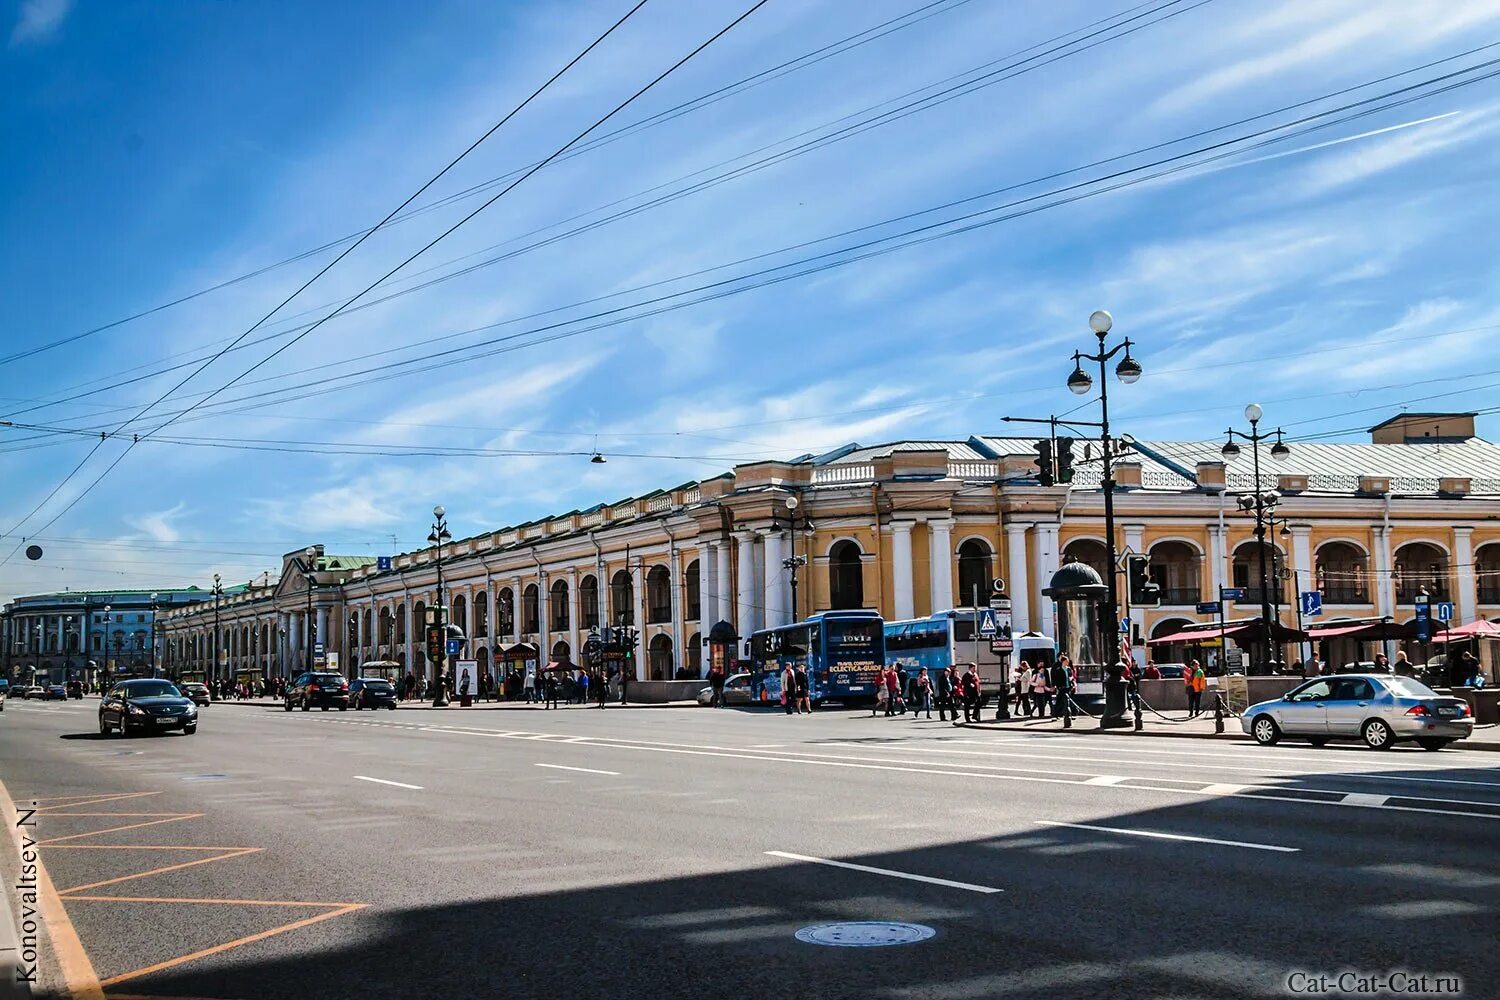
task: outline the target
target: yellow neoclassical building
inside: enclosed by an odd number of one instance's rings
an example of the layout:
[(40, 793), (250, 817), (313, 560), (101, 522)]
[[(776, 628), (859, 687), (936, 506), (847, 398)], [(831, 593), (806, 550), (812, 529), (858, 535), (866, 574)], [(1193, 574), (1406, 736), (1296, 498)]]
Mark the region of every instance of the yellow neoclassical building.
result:
[[(870, 608), (890, 620), (920, 617), (985, 599), (999, 577), (1013, 601), (1015, 627), (1054, 635), (1056, 608), (1042, 591), (1064, 559), (1106, 567), (1100, 464), (1082, 459), (1071, 485), (1039, 485), (1034, 438), (976, 437), (955, 441), (902, 441), (740, 466), (720, 477), (548, 517), (447, 543), (441, 552), (444, 598), (482, 668), (516, 654), (575, 660), (589, 629), (602, 623), (638, 626), (637, 673), (642, 680), (697, 676), (703, 672), (703, 639), (716, 621), (728, 621), (740, 636), (831, 608)], [(1262, 460), (1259, 490), (1277, 492), (1279, 522), (1267, 538), (1279, 619), (1297, 625), (1297, 592), (1319, 590), (1328, 617), (1412, 619), (1417, 595), (1455, 605), (1454, 625), (1500, 614), (1500, 446), (1476, 438), (1470, 414), (1407, 414), (1372, 428), (1370, 443), (1294, 443), (1285, 462)], [(311, 645), (338, 652), (344, 665), (389, 659), (430, 675), (420, 641), (425, 609), (437, 602), (437, 551), (431, 548), (379, 560), (371, 554), (336, 555), (312, 545), (231, 597), (164, 615), (164, 663), (172, 670), (206, 670), (212, 657), (215, 613), (228, 668), (252, 674), (291, 674), (310, 661)], [(1256, 489), (1249, 450), (1227, 462), (1214, 441), (1131, 441), (1115, 469), (1115, 547), (1148, 556), (1162, 605), (1133, 613), (1133, 641), (1144, 658), (1146, 641), (1214, 617), (1196, 610), (1225, 587), (1243, 588), (1245, 599), (1227, 610), (1231, 619), (1259, 615), (1261, 579), (1253, 523), (1236, 498)], [(1332, 639), (1322, 655), (1334, 662), (1357, 658), (1361, 651)], [(1188, 652), (1158, 645), (1152, 655), (1167, 662)]]

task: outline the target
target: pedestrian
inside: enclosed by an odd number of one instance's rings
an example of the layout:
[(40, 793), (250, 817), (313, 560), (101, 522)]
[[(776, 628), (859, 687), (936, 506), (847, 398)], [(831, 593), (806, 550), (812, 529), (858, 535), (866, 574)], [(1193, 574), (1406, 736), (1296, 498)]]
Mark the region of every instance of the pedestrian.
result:
[(1162, 679), (1162, 672), (1149, 658), (1142, 673), (1142, 679), (1149, 680), (1158, 680)]
[(1202, 712), (1201, 704), (1203, 693), (1206, 688), (1206, 674), (1196, 659), (1191, 664), (1192, 669), (1188, 677), (1189, 718), (1195, 717)]
[(581, 668), (578, 673), (577, 679), (579, 699), (579, 704), (584, 705), (588, 704), (588, 696), (590, 681), (590, 677), (588, 673)]
[(1405, 650), (1398, 650), (1396, 656), (1394, 667), (1394, 673), (1399, 676), (1413, 676), (1415, 672), (1414, 668), (1409, 660)]
[(628, 696), (628, 686), (631, 676), (628, 669), (622, 668), (620, 672), (620, 704), (623, 706), (627, 704)]
[(1304, 678), (1313, 678), (1319, 676), (1321, 672), (1320, 665), (1316, 653), (1307, 660), (1304, 669)]
[(904, 665), (898, 662), (896, 669), (897, 690), (899, 695), (899, 710), (897, 714), (905, 714), (907, 705), (910, 700), (910, 677)]
[(932, 682), (927, 668), (922, 666), (913, 683), (915, 694), (912, 706), (912, 712), (914, 721), (920, 712), (925, 710), (927, 719), (932, 719)]
[(1388, 673), (1390, 670), (1388, 657), (1382, 652), (1375, 655), (1374, 662), (1374, 672), (1379, 673)]
[(1193, 673), (1198, 661), (1193, 660), (1186, 667), (1183, 674), (1183, 688), (1185, 697), (1189, 707), (1190, 719), (1194, 713), (1192, 712), (1193, 696)]
[(1029, 714), (1033, 714), (1039, 719), (1045, 717), (1050, 691), (1050, 675), (1049, 668), (1039, 662), (1032, 672), (1030, 682), (1032, 710)]
[(796, 672), (789, 663), (784, 669), (781, 676), (782, 686), (782, 699), (786, 714), (794, 714), (797, 710), (797, 681)]
[(599, 704), (601, 710), (605, 708), (608, 697), (608, 689), (607, 680), (603, 671), (595, 670), (591, 684), (592, 689), (595, 693), (595, 697)]
[(710, 707), (720, 708), (724, 707), (724, 687), (726, 678), (723, 671), (716, 665), (710, 669), (708, 677), (712, 693), (711, 696)]
[(882, 713), (887, 715), (891, 714), (886, 709), (888, 698), (888, 691), (885, 681), (884, 671), (879, 671), (876, 676), (876, 696), (872, 708), (872, 717)]
[(1012, 693), (1015, 703), (1015, 715), (1029, 717), (1031, 713), (1031, 705), (1029, 695), (1029, 689), (1031, 670), (1023, 661), (1016, 666), (1012, 680)]
[(799, 713), (811, 714), (812, 710), (810, 695), (810, 681), (805, 664), (799, 663), (796, 672), (796, 689)]
[(1053, 711), (1054, 717), (1062, 717), (1064, 728), (1072, 728), (1072, 695), (1076, 690), (1076, 679), (1070, 659), (1067, 655), (1062, 655), (1051, 669), (1048, 679), (1048, 691), (1053, 697), (1055, 702)]
[(558, 709), (560, 680), (556, 672), (541, 671), (545, 694), (545, 709)]
[(885, 716), (890, 717), (896, 714), (896, 709), (900, 699), (899, 692), (899, 675), (894, 667), (887, 667), (884, 674), (884, 678), (887, 694), (885, 709)]
[(947, 721), (947, 716), (951, 703), (952, 690), (950, 677), (946, 669), (939, 669), (933, 678), (933, 686), (939, 714), (939, 721)]
[(962, 684), (964, 711), (964, 722), (979, 722), (981, 707), (981, 684), (975, 663), (971, 662), (966, 665), (966, 669), (962, 677)]

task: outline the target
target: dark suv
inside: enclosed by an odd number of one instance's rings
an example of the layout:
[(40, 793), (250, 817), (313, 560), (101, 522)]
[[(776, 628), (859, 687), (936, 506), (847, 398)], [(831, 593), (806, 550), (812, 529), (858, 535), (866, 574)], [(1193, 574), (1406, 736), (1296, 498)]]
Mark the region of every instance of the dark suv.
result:
[(336, 706), (340, 711), (348, 710), (349, 702), (349, 685), (341, 674), (330, 672), (310, 672), (298, 675), (286, 689), (284, 709), (289, 713), (296, 705), (306, 712), (315, 706), (325, 711)]
[(350, 682), (349, 689), (350, 702), (355, 710), (387, 708), (394, 710), (397, 706), (396, 690), (390, 680), (378, 677), (359, 677)]

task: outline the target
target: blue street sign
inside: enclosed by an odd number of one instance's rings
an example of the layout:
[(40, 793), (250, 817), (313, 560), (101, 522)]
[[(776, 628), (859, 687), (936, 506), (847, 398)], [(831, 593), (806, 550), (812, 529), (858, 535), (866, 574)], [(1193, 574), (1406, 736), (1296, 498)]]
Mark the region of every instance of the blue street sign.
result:
[(392, 557), (386, 556), (379, 556), (377, 559), (377, 571), (388, 571), (392, 569), (393, 563)]
[(1445, 623), (1449, 622), (1453, 619), (1454, 609), (1454, 604), (1451, 602), (1441, 602), (1436, 605), (1435, 616), (1437, 620)]
[(1242, 600), (1245, 596), (1245, 588), (1233, 587), (1235, 588), (1221, 588), (1220, 592), (1222, 600)]
[(314, 643), (314, 657), (323, 657), (325, 654), (325, 644), (320, 641)]
[(998, 628), (995, 614), (993, 610), (989, 609), (985, 609), (980, 613), (978, 633), (981, 637), (987, 639), (992, 638), (998, 633)]
[(1131, 619), (1127, 616), (1121, 618), (1119, 630), (1121, 634), (1128, 634), (1130, 629)]
[(1428, 641), (1430, 636), (1430, 620), (1429, 605), (1425, 603), (1418, 603), (1415, 607), (1415, 620), (1417, 627), (1417, 640), (1424, 642)]
[(455, 638), (448, 638), (446, 644), (446, 651), (449, 656), (456, 656), (462, 653), (463, 640)]
[(1219, 602), (1214, 602), (1201, 602), (1196, 605), (1196, 611), (1200, 614), (1214, 614), (1218, 612), (1220, 608)]
[(1301, 592), (1300, 597), (1302, 614), (1307, 617), (1321, 616), (1322, 610), (1322, 596), (1320, 591)]

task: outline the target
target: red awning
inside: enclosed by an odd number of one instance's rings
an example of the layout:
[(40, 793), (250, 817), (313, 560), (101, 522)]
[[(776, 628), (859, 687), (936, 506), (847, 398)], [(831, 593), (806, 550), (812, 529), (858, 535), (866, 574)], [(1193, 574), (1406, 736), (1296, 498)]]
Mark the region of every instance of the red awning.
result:
[(1456, 642), (1476, 638), (1500, 640), (1500, 624), (1484, 619), (1477, 620), (1449, 630), (1434, 625), (1432, 641), (1436, 643)]
[(1186, 644), (1200, 643), (1206, 640), (1217, 640), (1222, 635), (1229, 638), (1236, 638), (1254, 629), (1259, 624), (1258, 622), (1224, 626), (1222, 630), (1218, 628), (1177, 632), (1161, 637), (1147, 639), (1147, 645)]
[(1344, 637), (1364, 641), (1407, 640), (1416, 638), (1416, 623), (1400, 624), (1389, 618), (1377, 618), (1360, 620), (1333, 620), (1321, 625), (1312, 625), (1307, 628), (1308, 634), (1313, 641)]

